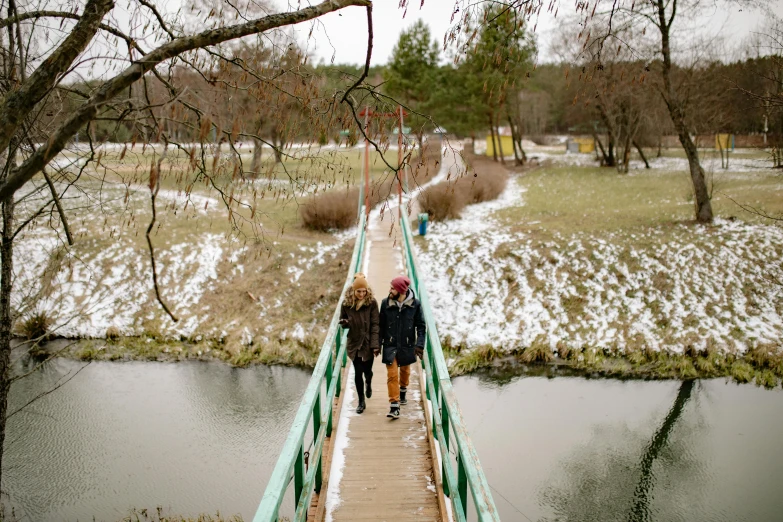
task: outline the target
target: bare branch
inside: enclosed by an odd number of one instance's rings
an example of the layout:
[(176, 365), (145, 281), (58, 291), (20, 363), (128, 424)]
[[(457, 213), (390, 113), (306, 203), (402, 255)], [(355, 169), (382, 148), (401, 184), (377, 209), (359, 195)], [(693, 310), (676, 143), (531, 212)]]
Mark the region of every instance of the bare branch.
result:
[(156, 166), (153, 162), (150, 173), (150, 186), (152, 215), (150, 223), (146, 231), (146, 239), (148, 244), (150, 255), (152, 270), (153, 281), (156, 298), (164, 310), (175, 323), (179, 320), (170, 310), (161, 297), (158, 282), (154, 250), (150, 235), (156, 221), (156, 207), (155, 202), (160, 186), (159, 180), (160, 178), (160, 168), (163, 160), (168, 149), (168, 143), (163, 153)]
[(352, 91), (362, 83), (368, 76), (372, 53), (373, 41), (372, 10), (372, 5), (368, 5), (367, 9), (368, 37), (368, 41), (365, 66), (361, 76), (359, 78), (344, 94), (342, 100), (343, 102), (347, 101), (348, 97)]
[[(5, 183), (0, 184), (0, 201), (4, 201), (43, 168), (50, 161), (63, 150), (68, 140), (85, 124), (95, 117), (99, 108), (131, 85), (156, 66), (164, 61), (189, 51), (277, 28), (310, 20), (351, 5), (364, 6), (372, 5), (370, 0), (328, 0), (317, 5), (291, 12), (274, 14), (246, 23), (205, 31), (196, 35), (177, 38), (159, 47), (146, 55), (115, 77), (105, 82), (87, 102), (75, 111), (73, 115), (55, 130), (44, 145), (40, 147), (21, 165), (10, 173)], [(0, 122), (3, 115), (0, 111)]]
[(58, 211), (63, 228), (65, 232), (68, 243), (70, 246), (74, 246), (74, 241), (66, 215), (61, 203), (55, 187), (49, 175), (47, 174), (46, 169), (43, 169), (43, 175), (49, 187), (53, 200)]
[(763, 218), (779, 222), (783, 222), (783, 217), (778, 217), (772, 216), (752, 206), (740, 203), (733, 199), (733, 198), (722, 192), (718, 193), (730, 200), (737, 206), (743, 210), (747, 212)]
[(83, 51), (92, 39), (99, 28), (100, 22), (104, 15), (110, 11), (114, 5), (112, 0), (89, 0), (82, 15), (72, 31), (55, 52), (51, 54), (19, 88), (8, 93), (0, 106), (0, 150), (7, 149), (12, 137), (24, 119), (50, 90), (63, 72), (68, 69), (77, 56)]

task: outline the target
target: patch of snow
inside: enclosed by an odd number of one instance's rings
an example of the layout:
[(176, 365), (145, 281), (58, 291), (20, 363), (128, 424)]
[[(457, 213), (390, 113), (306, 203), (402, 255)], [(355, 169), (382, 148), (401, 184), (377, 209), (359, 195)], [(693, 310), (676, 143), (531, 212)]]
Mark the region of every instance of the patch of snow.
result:
[(325, 518), (326, 522), (332, 522), (334, 510), (341, 505), (342, 501), (340, 494), (341, 482), (345, 465), (345, 451), (350, 443), (350, 420), (355, 415), (354, 394), (354, 388), (351, 384), (354, 379), (354, 370), (353, 365), (349, 365), (349, 371), (346, 379), (345, 394), (342, 405), (336, 434), (333, 441), (333, 449), (327, 493)]
[(301, 341), (304, 340), (306, 334), (304, 328), (300, 323), (296, 323), (294, 326), (293, 332), (291, 334), (291, 338), (296, 339)]
[[(120, 238), (100, 249), (80, 251), (79, 244), (59, 253), (60, 261), (56, 261), (55, 253), (62, 245), (52, 232), (39, 229), (19, 237), (17, 244), (16, 282), (13, 300), (15, 306), (23, 315), (31, 310), (46, 311), (55, 323), (54, 332), (65, 337), (79, 337), (98, 338), (104, 337), (108, 328), (115, 327), (123, 334), (140, 334), (141, 319), (155, 319), (156, 313), (142, 313), (143, 307), (153, 301), (151, 270), (148, 254)], [(201, 321), (190, 310), (212, 286), (217, 279), (217, 266), (222, 257), (222, 239), (220, 235), (207, 234), (192, 243), (176, 245), (169, 248), (157, 248), (156, 258), (162, 296), (183, 320), (173, 328), (173, 333), (190, 336)], [(49, 272), (47, 277), (52, 282), (44, 288), (41, 283), (45, 268)]]
[(242, 331), (242, 335), (240, 343), (244, 346), (249, 346), (253, 344), (253, 335), (247, 327), (244, 327)]
[(783, 228), (717, 219), (713, 227), (696, 231), (686, 225), (677, 226), (674, 232), (651, 228), (630, 238), (609, 235), (607, 239), (580, 233), (565, 237), (555, 233), (555, 240), (542, 242), (523, 232), (510, 233), (492, 214), (500, 208), (522, 204), (523, 190), (512, 180), (499, 200), (467, 207), (461, 219), (432, 224), (419, 257), (440, 332), (471, 347), (487, 344), (507, 350), (528, 347), (538, 339), (555, 351), (559, 346), (625, 349), (630, 339), (656, 350), (682, 352), (688, 344), (702, 349), (710, 339), (725, 349), (742, 352), (755, 343), (776, 343), (783, 335), (783, 320), (779, 305), (783, 300), (783, 288), (771, 281), (783, 277), (783, 269), (768, 260), (779, 259), (783, 246)]

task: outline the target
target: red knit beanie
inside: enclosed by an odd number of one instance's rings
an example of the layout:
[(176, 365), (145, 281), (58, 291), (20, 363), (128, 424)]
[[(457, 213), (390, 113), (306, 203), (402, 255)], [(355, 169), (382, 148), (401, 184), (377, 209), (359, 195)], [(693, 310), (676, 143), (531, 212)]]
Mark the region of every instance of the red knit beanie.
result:
[(411, 282), (408, 277), (404, 276), (399, 276), (394, 278), (391, 282), (392, 288), (401, 294), (406, 294)]

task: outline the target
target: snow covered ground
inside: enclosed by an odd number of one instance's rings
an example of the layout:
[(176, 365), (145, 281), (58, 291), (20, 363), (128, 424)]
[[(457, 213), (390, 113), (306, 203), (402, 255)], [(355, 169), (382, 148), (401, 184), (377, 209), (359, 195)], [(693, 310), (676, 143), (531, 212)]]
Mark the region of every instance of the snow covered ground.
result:
[[(213, 226), (214, 219), (225, 223), (224, 205), (211, 195), (193, 193), (188, 197), (173, 190), (161, 190), (158, 196), (158, 220), (162, 228), (153, 231), (158, 279), (162, 297), (181, 321), (173, 323), (155, 300), (150, 259), (144, 235), (149, 216), (148, 191), (144, 188), (125, 197), (125, 190), (103, 190), (104, 201), (97, 202), (80, 195), (66, 200), (76, 241), (73, 247), (66, 246), (61, 226), (46, 219), (33, 223), (15, 240), (14, 261), (15, 282), (12, 303), (21, 321), (42, 312), (52, 320), (51, 331), (60, 336), (75, 338), (104, 338), (109, 330), (122, 335), (156, 334), (166, 338), (215, 338), (236, 337), (244, 345), (280, 338), (304, 339), (308, 333), (317, 334), (319, 326), (293, 321), (286, 323), (278, 312), (272, 321), (272, 311), (314, 278), (327, 285), (322, 275), (302, 277), (333, 261), (346, 243), (355, 236), (356, 229), (329, 236), (307, 235), (293, 241), (280, 236), (268, 252), (263, 245), (237, 239), (226, 226)], [(252, 275), (270, 267), (282, 276), (276, 285), (260, 284)], [(41, 199), (31, 198), (18, 206), (20, 216), (39, 208)], [(231, 290), (248, 302), (244, 310), (237, 302), (222, 302), (219, 296), (228, 295)], [(321, 301), (305, 311), (312, 322), (319, 313)], [(236, 320), (238, 311), (246, 312), (252, 320)]]
[(654, 349), (681, 353), (688, 345), (703, 349), (708, 343), (723, 350), (742, 352), (755, 343), (778, 343), (783, 336), (783, 271), (779, 261), (783, 252), (783, 229), (775, 226), (752, 225), (739, 221), (716, 220), (715, 226), (703, 229), (685, 225), (592, 235), (584, 233), (554, 234), (552, 239), (542, 240), (532, 233), (508, 231), (492, 214), (501, 208), (524, 205), (525, 189), (520, 178), (512, 179), (500, 199), (466, 208), (461, 219), (432, 224), (419, 255), (441, 335), (469, 346), (490, 345), (508, 350), (543, 342), (556, 352), (558, 347), (579, 348)]
[[(713, 153), (701, 153), (700, 158), (703, 169), (707, 172), (718, 176), (730, 173), (761, 172), (772, 170), (770, 160), (766, 158), (746, 157), (747, 151), (738, 151), (730, 156), (729, 169), (722, 169), (720, 157)], [(529, 159), (541, 163), (550, 162), (554, 165), (565, 166), (600, 166), (593, 153), (560, 153), (545, 147), (536, 147), (526, 151)], [(674, 172), (679, 171), (687, 172), (689, 168), (687, 159), (683, 157), (675, 157), (663, 156), (647, 158), (651, 169)], [(647, 170), (642, 160), (630, 160), (630, 172)], [(506, 159), (513, 161), (513, 156)]]

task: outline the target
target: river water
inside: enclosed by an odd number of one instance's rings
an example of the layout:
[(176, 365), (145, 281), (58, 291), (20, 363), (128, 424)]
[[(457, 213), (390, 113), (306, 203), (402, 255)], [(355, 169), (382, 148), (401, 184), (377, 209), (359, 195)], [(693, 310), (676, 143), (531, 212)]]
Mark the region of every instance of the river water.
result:
[[(550, 520), (577, 521), (783, 521), (783, 393), (713, 380), (693, 383), (596, 380), (568, 377), (548, 378), (486, 373), (454, 380), (461, 407), (504, 521)], [(220, 363), (91, 363), (64, 385), (9, 419), (2, 488), (6, 493), (5, 502), (30, 521), (121, 520), (133, 508), (163, 507), (170, 513), (193, 516), (202, 513), (239, 514), (251, 520), (309, 378), (307, 371), (280, 367), (231, 368)], [(58, 359), (13, 386), (10, 411), (75, 374), (84, 363)], [(367, 407), (386, 407), (380, 396)]]

